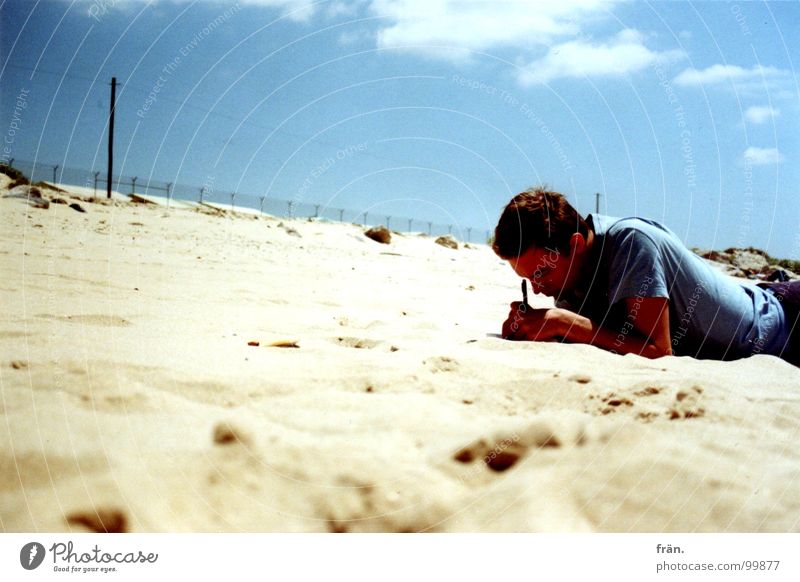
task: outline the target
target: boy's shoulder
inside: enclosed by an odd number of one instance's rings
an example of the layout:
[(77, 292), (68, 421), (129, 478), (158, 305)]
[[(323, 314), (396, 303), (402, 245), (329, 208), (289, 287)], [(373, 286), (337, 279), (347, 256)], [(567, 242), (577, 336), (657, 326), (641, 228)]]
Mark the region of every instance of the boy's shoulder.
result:
[(644, 218), (631, 216), (627, 217), (616, 217), (599, 214), (589, 214), (589, 220), (596, 235), (614, 237), (635, 232), (658, 236), (676, 236), (673, 232), (662, 224), (656, 221)]
[(592, 227), (596, 235), (600, 237), (602, 246), (608, 251), (645, 247), (675, 255), (683, 255), (691, 252), (674, 232), (662, 224), (653, 220), (637, 217), (625, 217), (621, 218), (602, 215), (590, 215)]

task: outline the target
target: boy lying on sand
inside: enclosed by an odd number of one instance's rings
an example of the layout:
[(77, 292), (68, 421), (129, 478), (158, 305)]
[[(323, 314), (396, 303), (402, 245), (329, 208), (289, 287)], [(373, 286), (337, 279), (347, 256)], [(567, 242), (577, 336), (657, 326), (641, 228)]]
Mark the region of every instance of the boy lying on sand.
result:
[(761, 353), (779, 356), (796, 364), (800, 361), (800, 327), (800, 281), (759, 286), (741, 283), (718, 271), (688, 249), (672, 231), (653, 221), (637, 218), (616, 218), (591, 214), (584, 220), (562, 195), (539, 188), (520, 193), (507, 204), (496, 227), (493, 251), (509, 263), (520, 277), (530, 280), (534, 291), (556, 298), (556, 308), (532, 309), (523, 302), (512, 302), (508, 319), (503, 324), (503, 337), (514, 340), (557, 341), (591, 344), (619, 354), (634, 353), (651, 358), (674, 354), (713, 359), (735, 359)]

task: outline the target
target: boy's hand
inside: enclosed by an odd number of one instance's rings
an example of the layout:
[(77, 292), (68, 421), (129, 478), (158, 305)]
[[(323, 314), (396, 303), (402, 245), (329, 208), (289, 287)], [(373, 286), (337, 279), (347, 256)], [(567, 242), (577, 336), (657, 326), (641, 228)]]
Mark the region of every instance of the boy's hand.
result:
[(502, 335), (505, 339), (521, 341), (553, 341), (562, 339), (569, 324), (566, 316), (569, 312), (558, 308), (536, 309), (526, 306), (521, 302), (513, 302), (507, 320), (503, 323)]

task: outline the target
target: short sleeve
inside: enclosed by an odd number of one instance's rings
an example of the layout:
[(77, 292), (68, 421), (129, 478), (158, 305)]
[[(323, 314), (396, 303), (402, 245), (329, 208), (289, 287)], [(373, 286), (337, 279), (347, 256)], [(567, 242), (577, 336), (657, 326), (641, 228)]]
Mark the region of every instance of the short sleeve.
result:
[(611, 251), (609, 274), (609, 304), (612, 305), (624, 299), (634, 297), (669, 297), (663, 260), (657, 244), (646, 234), (634, 228), (627, 228), (616, 237)]

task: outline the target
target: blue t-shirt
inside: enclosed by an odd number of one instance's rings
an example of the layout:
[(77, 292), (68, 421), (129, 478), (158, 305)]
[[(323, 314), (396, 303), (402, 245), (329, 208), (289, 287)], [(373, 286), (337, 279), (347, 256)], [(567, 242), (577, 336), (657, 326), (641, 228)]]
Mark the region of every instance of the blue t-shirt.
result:
[(638, 218), (616, 218), (600, 215), (590, 215), (587, 220), (596, 234), (593, 249), (593, 275), (587, 285), (573, 296), (560, 298), (566, 305), (612, 331), (618, 328), (620, 341), (631, 331), (636, 310), (626, 310), (624, 298), (664, 297), (669, 299), (670, 329), (673, 353), (700, 358), (735, 359), (760, 353), (778, 355), (788, 340), (787, 322), (783, 308), (775, 295), (757, 286), (739, 282), (716, 270), (687, 248), (673, 232), (656, 222)]

